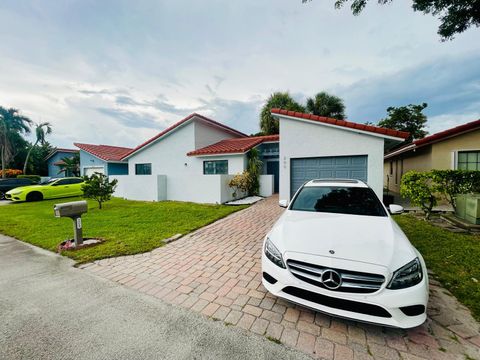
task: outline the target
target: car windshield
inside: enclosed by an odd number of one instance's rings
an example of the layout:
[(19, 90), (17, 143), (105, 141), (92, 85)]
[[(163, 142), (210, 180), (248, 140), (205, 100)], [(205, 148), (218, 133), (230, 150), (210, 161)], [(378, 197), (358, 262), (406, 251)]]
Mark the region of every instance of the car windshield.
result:
[(385, 210), (372, 189), (359, 187), (343, 187), (339, 186), (325, 187), (312, 187), (304, 186), (293, 201), (290, 210), (318, 212), (373, 216), (387, 216)]
[(44, 181), (38, 184), (41, 185), (49, 185), (57, 181), (58, 180), (60, 179), (54, 178), (52, 179), (51, 179)]

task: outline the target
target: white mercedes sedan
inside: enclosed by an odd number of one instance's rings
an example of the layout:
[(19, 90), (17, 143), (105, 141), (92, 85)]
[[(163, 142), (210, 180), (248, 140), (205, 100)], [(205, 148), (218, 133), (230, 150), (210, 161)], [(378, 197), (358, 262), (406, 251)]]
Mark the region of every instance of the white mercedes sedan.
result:
[(274, 295), (316, 310), (340, 317), (394, 327), (409, 328), (421, 325), (426, 319), (426, 308), (428, 300), (428, 278), (425, 263), (421, 255), (412, 245), (389, 213), (402, 213), (403, 207), (391, 204), (388, 210), (379, 200), (372, 189), (363, 182), (355, 180), (320, 180), (308, 181), (298, 190), (289, 205), (286, 201), (280, 201), (280, 205), (288, 208), (265, 237), (262, 254), (263, 285)]

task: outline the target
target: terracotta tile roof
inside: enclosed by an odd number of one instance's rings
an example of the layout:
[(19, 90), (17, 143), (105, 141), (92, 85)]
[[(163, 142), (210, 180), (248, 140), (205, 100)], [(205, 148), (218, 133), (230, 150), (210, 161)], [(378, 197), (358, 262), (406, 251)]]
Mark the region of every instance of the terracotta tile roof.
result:
[(264, 142), (279, 142), (279, 135), (269, 135), (267, 136), (263, 136), (249, 137), (233, 139), (226, 139), (208, 146), (192, 151), (187, 154), (189, 156), (204, 155), (225, 154), (240, 153), (244, 153), (256, 146)]
[(458, 135), (479, 129), (480, 129), (480, 119), (471, 122), (448, 129), (431, 135), (424, 138), (413, 141), (412, 143), (396, 149), (385, 155), (385, 159), (391, 158), (396, 156), (416, 149), (420, 147), (427, 146), (434, 143), (439, 142)]
[(56, 148), (50, 152), (45, 158), (45, 160), (47, 160), (58, 152), (74, 153), (78, 153), (78, 150), (74, 149), (60, 148)]
[(122, 157), (133, 149), (130, 148), (113, 146), (105, 145), (97, 145), (78, 143), (73, 144), (82, 150), (83, 150), (103, 160), (108, 161), (121, 161)]
[(414, 141), (414, 144), (418, 146), (425, 145), (435, 142), (443, 140), (447, 138), (477, 129), (480, 129), (480, 119), (475, 121), (474, 121), (461, 125), (457, 126), (435, 134), (425, 137), (425, 138)]
[(316, 115), (284, 110), (275, 108), (271, 110), (271, 113), (281, 115), (302, 119), (309, 120), (332, 125), (360, 130), (363, 131), (389, 136), (405, 139), (409, 137), (409, 133), (401, 131), (357, 123), (343, 120), (339, 120), (331, 118), (318, 116)]
[(134, 153), (165, 135), (193, 118), (196, 117), (201, 119), (212, 125), (222, 128), (227, 131), (233, 133), (238, 136), (247, 137), (247, 135), (243, 133), (225, 125), (201, 115), (196, 113), (193, 113), (188, 116), (164, 130), (155, 136), (146, 141), (130, 151), (130, 152), (124, 155), (124, 159), (125, 158)]

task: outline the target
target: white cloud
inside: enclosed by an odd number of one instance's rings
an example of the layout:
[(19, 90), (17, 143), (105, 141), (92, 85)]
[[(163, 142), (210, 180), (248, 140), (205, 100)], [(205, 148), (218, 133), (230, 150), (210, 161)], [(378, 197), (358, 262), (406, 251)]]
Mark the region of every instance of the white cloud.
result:
[[(457, 120), (469, 117), (478, 106), (479, 71), (463, 65), (462, 59), (479, 60), (474, 54), (479, 54), (478, 30), (472, 29), (451, 42), (441, 43), (437, 34), (438, 21), (433, 17), (414, 13), (408, 4), (400, 1), (384, 6), (372, 2), (360, 16), (354, 17), (348, 9), (335, 10), (332, 2), (316, 0), (303, 5), (300, 0), (247, 0), (239, 2), (214, 0), (147, 1), (138, 3), (121, 0), (72, 0), (54, 3), (35, 0), (20, 2), (6, 0), (0, 8), (0, 40), (5, 51), (0, 59), (0, 105), (16, 107), (36, 121), (51, 121), (55, 127), (51, 142), (59, 146), (70, 146), (75, 141), (134, 146), (190, 112), (199, 111), (248, 133), (257, 132), (258, 112), (263, 99), (275, 90), (288, 90), (300, 99), (322, 90), (330, 90), (345, 98), (348, 113), (353, 121), (379, 120), (388, 105), (428, 101), (432, 129), (446, 122), (446, 114), (455, 114)], [(461, 87), (460, 80), (469, 85)]]

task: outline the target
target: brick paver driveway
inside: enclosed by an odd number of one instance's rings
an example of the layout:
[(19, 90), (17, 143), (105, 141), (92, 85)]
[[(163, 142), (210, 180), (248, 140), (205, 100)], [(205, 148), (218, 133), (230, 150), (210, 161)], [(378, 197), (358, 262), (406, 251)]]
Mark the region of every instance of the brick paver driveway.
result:
[(288, 346), (297, 348), (317, 358), (328, 359), (471, 359), (480, 359), (480, 342), (479, 327), (467, 310), (433, 280), (431, 290), (430, 318), (423, 326), (406, 331), (363, 324), (333, 318), (287, 302), (268, 293), (261, 284), (260, 265), (261, 248), (263, 237), (283, 211), (277, 204), (279, 198), (271, 197), (154, 251), (143, 254), (103, 260), (82, 267), (99, 275), (174, 304), (270, 338), (279, 340)]

